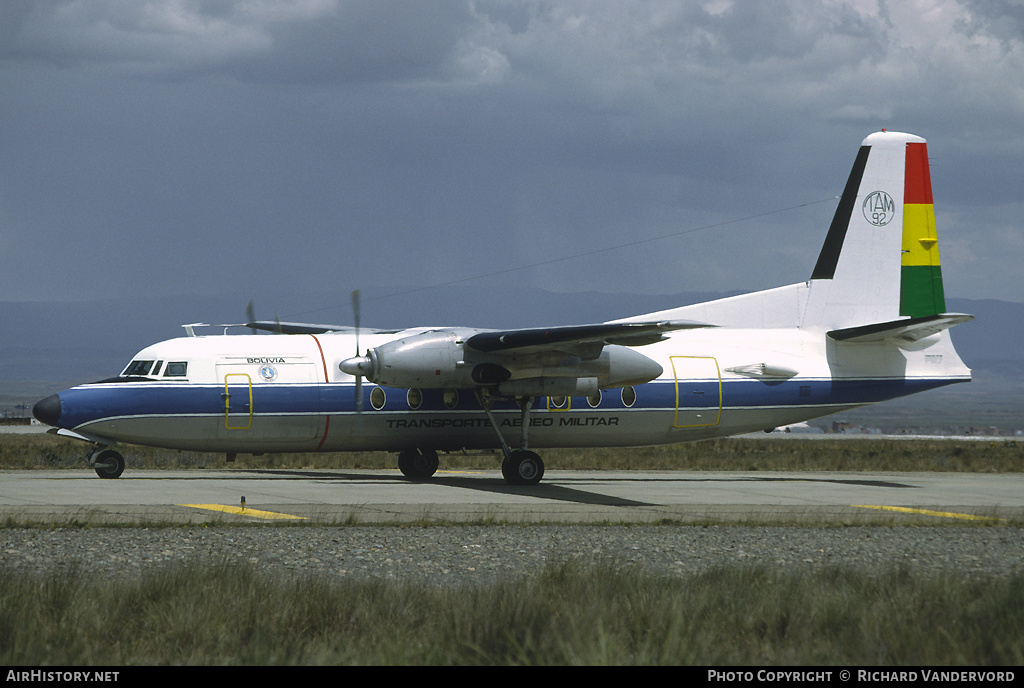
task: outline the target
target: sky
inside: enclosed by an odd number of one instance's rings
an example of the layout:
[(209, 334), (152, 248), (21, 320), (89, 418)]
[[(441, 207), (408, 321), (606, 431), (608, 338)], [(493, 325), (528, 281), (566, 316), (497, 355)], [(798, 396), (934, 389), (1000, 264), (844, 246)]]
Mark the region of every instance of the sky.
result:
[(350, 290), (528, 285), (558, 292), (680, 293), (753, 291), (808, 278), (859, 146), (865, 136), (882, 128), (922, 135), (928, 142), (946, 296), (1024, 302), (1024, 3), (982, 0), (605, 1), (397, 0), (5, 0), (0, 5), (0, 301), (72, 301), (129, 296), (241, 295), (265, 302), (280, 294), (337, 293), (337, 307), (317, 320), (346, 322)]

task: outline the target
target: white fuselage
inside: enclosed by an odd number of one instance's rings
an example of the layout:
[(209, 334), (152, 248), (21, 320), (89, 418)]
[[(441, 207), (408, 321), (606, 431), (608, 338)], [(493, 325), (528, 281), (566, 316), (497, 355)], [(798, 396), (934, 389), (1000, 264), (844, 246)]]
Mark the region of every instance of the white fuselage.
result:
[[(498, 447), (498, 439), (472, 389), (382, 387), (363, 382), (361, 410), (356, 403), (356, 379), (340, 370), (338, 365), (355, 351), (354, 335), (328, 333), (315, 335), (220, 335), (171, 339), (146, 348), (133, 358), (133, 365), (162, 362), (156, 373), (84, 385), (62, 392), (59, 426), (93, 440), (217, 452), (399, 450), (426, 447), (444, 451)], [(910, 351), (888, 342), (852, 345), (831, 341), (822, 330), (708, 328), (669, 335), (666, 340), (635, 349), (660, 364), (663, 372), (656, 380), (630, 387), (606, 389), (588, 397), (536, 397), (528, 422), (530, 447), (613, 446), (648, 445), (709, 438), (780, 426), (970, 378), (944, 333)], [(494, 405), (494, 417), (505, 439), (514, 445), (521, 432), (522, 414), (513, 400)], [(368, 347), (434, 328), (417, 328), (399, 333), (362, 335), (361, 346)]]

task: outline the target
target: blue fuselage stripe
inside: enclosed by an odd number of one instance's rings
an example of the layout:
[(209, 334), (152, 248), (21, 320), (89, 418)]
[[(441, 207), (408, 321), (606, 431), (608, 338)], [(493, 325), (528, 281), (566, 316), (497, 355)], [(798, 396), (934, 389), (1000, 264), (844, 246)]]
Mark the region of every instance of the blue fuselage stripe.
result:
[[(904, 396), (960, 381), (948, 378), (897, 379), (817, 380), (798, 379), (768, 383), (757, 380), (722, 380), (720, 394), (717, 380), (676, 382), (672, 380), (653, 381), (636, 387), (636, 400), (631, 410), (673, 410), (677, 408), (711, 408), (734, 409), (857, 406)], [(72, 429), (108, 418), (196, 416), (226, 415), (224, 385), (157, 383), (107, 383), (81, 386), (60, 393), (61, 407), (59, 427)], [(252, 403), (249, 407), (248, 389), (232, 390), (231, 414), (253, 414), (257, 416), (298, 415), (324, 416), (356, 412), (355, 386), (350, 384), (258, 384), (252, 386)], [(405, 389), (383, 388), (386, 400), (379, 412), (472, 412), (481, 410), (470, 390), (460, 390), (460, 397), (454, 409), (445, 405), (442, 390), (422, 390), (422, 404), (415, 410), (410, 409)], [(571, 398), (570, 406), (573, 411), (604, 411), (625, 409), (619, 389), (604, 390), (601, 403), (594, 409), (583, 396)], [(367, 412), (377, 412), (370, 403), (370, 384), (363, 387), (363, 409)], [(513, 401), (495, 404), (495, 410), (518, 410)], [(547, 403), (538, 399), (533, 408), (540, 412), (547, 410)]]

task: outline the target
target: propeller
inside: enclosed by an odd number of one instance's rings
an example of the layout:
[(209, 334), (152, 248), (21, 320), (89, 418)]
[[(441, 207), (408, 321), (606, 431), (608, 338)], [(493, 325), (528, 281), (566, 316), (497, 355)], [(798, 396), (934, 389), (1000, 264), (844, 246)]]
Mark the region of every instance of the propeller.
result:
[[(359, 340), (360, 336), (360, 292), (358, 289), (351, 292), (351, 297), (354, 317), (355, 337), (355, 357), (361, 357)], [(355, 376), (356, 382), (356, 409), (357, 413), (361, 413), (363, 409), (362, 380), (363, 375), (359, 374)]]
[(250, 330), (252, 334), (258, 334), (257, 328), (252, 326), (256, 321), (254, 305), (254, 301), (255, 300), (251, 299), (246, 308), (246, 321), (250, 326)]
[(355, 377), (356, 410), (359, 414), (363, 411), (362, 379), (373, 373), (373, 361), (370, 354), (360, 354), (360, 339), (361, 328), (360, 321), (360, 290), (355, 290), (351, 294), (354, 317), (355, 343), (355, 356), (344, 360), (339, 365), (340, 370)]
[(268, 328), (268, 323), (257, 321), (254, 306), (254, 299), (251, 299), (246, 308), (246, 324), (249, 328), (252, 334), (259, 334), (261, 329), (283, 335), (284, 331), (279, 315), (275, 315), (275, 325), (273, 329)]

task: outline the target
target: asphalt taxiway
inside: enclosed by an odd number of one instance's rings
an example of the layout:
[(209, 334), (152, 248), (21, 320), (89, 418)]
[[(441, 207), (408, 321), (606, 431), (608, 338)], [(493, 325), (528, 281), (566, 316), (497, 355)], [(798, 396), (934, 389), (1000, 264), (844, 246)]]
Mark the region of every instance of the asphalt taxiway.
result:
[(318, 523), (663, 523), (827, 524), (832, 523), (960, 523), (1024, 521), (1024, 474), (791, 472), (685, 472), (549, 471), (541, 484), (531, 487), (509, 487), (497, 471), (441, 471), (429, 482), (410, 482), (396, 470), (305, 470), (283, 469), (180, 470), (130, 470), (117, 480), (101, 480), (90, 470), (0, 470), (0, 517), (8, 524)]

